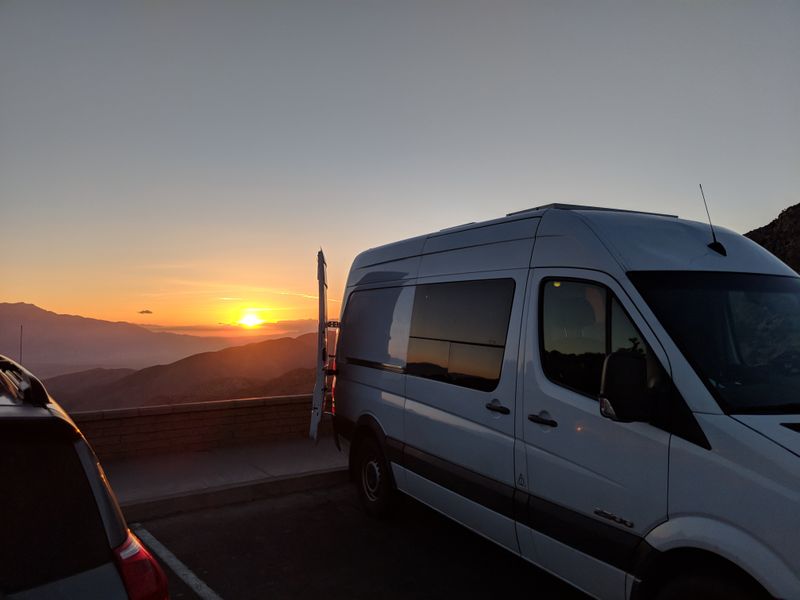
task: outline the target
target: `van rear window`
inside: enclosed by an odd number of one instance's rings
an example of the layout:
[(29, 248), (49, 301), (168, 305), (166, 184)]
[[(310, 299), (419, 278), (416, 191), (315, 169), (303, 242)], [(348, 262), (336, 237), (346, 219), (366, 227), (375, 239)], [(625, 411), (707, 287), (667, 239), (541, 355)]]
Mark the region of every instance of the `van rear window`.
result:
[(416, 287), (408, 348), (407, 374), (485, 391), (494, 390), (499, 383), (515, 287), (514, 279), (493, 279), (420, 285)]
[(75, 433), (64, 422), (49, 420), (16, 420), (0, 422), (0, 566), (0, 592), (8, 593), (34, 587), (97, 567), (111, 559), (110, 549), (94, 497), (75, 448)]
[(337, 355), (352, 363), (379, 368), (388, 368), (400, 371), (405, 367), (409, 324), (413, 291), (413, 287), (392, 287), (372, 289), (354, 292), (349, 298), (341, 326), (342, 335), (337, 350)]

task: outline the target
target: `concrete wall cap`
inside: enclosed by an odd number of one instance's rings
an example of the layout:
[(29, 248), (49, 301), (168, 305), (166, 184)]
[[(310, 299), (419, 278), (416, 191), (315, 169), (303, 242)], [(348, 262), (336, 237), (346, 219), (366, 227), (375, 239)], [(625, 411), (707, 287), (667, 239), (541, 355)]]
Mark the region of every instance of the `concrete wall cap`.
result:
[(242, 408), (258, 406), (288, 404), (286, 405), (300, 404), (311, 400), (310, 394), (270, 397), (258, 397), (204, 402), (184, 403), (169, 405), (159, 405), (143, 407), (108, 409), (100, 411), (78, 411), (70, 413), (71, 417), (77, 422), (83, 422), (174, 413), (202, 412), (236, 408)]

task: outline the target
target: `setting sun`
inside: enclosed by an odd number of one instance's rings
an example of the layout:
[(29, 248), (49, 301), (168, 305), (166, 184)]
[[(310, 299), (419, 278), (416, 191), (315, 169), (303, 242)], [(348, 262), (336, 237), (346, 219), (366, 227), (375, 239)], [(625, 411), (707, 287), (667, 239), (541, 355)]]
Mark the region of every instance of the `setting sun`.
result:
[(238, 322), (239, 324), (248, 327), (255, 327), (265, 322), (256, 315), (257, 314), (251, 313), (246, 313)]

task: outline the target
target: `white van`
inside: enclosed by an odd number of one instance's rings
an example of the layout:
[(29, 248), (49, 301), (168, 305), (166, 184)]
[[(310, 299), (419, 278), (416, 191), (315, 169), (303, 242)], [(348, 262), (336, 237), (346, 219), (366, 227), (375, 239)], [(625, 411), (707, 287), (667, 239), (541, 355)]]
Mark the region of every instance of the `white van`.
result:
[[(719, 228), (715, 245), (708, 225), (671, 216), (577, 206), (549, 205), (482, 223), (473, 223), (369, 250), (355, 258), (346, 286), (335, 360), (332, 409), (335, 434), (349, 443), (350, 468), (367, 511), (386, 514), (399, 490), (597, 598), (800, 598), (800, 277), (778, 259), (744, 236)], [(312, 436), (321, 417), (326, 355), (322, 334), (320, 382), (315, 395)]]

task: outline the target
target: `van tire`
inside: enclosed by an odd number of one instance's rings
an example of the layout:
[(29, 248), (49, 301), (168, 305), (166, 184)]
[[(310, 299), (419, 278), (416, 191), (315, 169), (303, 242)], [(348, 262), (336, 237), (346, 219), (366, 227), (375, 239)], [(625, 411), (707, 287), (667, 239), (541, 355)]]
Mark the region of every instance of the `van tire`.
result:
[(742, 577), (737, 577), (735, 573), (703, 574), (694, 573), (681, 576), (666, 583), (654, 596), (654, 600), (760, 600), (768, 597), (760, 586)]
[(389, 465), (378, 443), (371, 435), (361, 441), (357, 450), (355, 466), (355, 480), (360, 501), (367, 513), (371, 516), (379, 518), (387, 518), (393, 511), (397, 494), (395, 490)]

